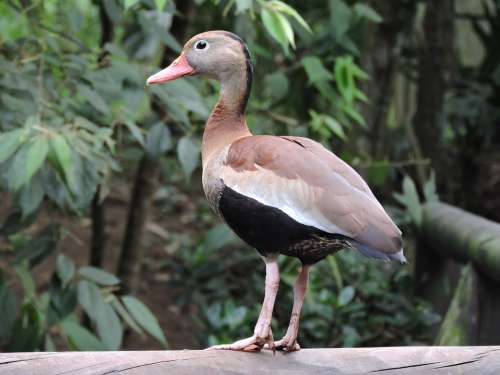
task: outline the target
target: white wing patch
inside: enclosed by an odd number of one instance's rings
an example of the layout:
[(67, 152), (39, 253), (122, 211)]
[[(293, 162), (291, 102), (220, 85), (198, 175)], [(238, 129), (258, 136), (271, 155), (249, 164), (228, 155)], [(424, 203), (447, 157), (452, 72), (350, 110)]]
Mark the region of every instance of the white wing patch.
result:
[(254, 199), (263, 204), (279, 209), (298, 222), (305, 225), (312, 226), (329, 233), (340, 234), (352, 237), (353, 235), (340, 228), (330, 221), (318, 208), (318, 199), (324, 194), (324, 189), (311, 186), (299, 179), (286, 179), (278, 176), (272, 171), (256, 166), (257, 170), (251, 171), (237, 172), (227, 167), (222, 169), (222, 178), (225, 184), (235, 191), (250, 198)]

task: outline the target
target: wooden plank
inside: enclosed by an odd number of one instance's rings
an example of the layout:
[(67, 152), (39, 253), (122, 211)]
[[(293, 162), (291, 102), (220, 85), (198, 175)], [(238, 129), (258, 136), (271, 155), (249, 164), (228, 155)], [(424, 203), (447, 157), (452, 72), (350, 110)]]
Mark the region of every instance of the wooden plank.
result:
[(306, 349), (289, 354), (269, 352), (249, 353), (225, 351), (148, 351), (114, 352), (73, 352), (51, 353), (0, 353), (0, 375), (100, 375), (121, 374), (132, 375), (195, 374), (199, 375), (216, 374), (331, 374), (358, 374), (362, 373), (389, 374), (476, 374), (487, 375), (500, 374), (500, 346), (488, 347), (399, 347), (375, 348)]

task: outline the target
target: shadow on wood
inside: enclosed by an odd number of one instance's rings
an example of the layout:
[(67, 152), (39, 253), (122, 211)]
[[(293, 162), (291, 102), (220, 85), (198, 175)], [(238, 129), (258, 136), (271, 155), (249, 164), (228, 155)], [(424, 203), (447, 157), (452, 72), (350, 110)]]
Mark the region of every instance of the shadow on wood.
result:
[(376, 348), (307, 349), (289, 354), (267, 352), (251, 353), (224, 351), (189, 351), (83, 352), (47, 353), (8, 353), (0, 354), (0, 375), (61, 375), (65, 374), (78, 375), (92, 375), (125, 374), (129, 375), (190, 374), (344, 374), (374, 373), (379, 374), (410, 374), (421, 373), (444, 374), (500, 374), (500, 346), (490, 347), (400, 347)]

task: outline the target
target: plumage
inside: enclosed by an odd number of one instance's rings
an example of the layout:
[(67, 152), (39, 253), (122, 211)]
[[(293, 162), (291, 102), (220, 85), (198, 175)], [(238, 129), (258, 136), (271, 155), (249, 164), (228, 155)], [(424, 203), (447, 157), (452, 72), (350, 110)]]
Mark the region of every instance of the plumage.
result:
[(254, 199), (239, 193), (225, 185), (219, 201), (219, 209), (222, 216), (231, 228), (245, 241), (257, 249), (262, 256), (267, 257), (282, 254), (299, 258), (303, 264), (313, 264), (347, 246), (347, 238), (338, 234), (327, 233), (313, 226), (305, 225), (295, 220), (280, 209), (261, 203)]
[(315, 146), (316, 153), (311, 151), (311, 146), (305, 138), (295, 138), (295, 143), (285, 138), (270, 136), (250, 136), (234, 141), (229, 149), (225, 165), (219, 171), (224, 184), (241, 194), (254, 199), (266, 205), (280, 209), (299, 223), (315, 227), (327, 233), (338, 234), (354, 239), (358, 243), (383, 253), (398, 253), (401, 249), (401, 233), (367, 187), (360, 183), (361, 177), (353, 170), (348, 171), (348, 166), (325, 149), (320, 153), (322, 146)]
[[(186, 43), (179, 57), (168, 67), (148, 79), (148, 83), (161, 83), (187, 75), (200, 74), (219, 81), (221, 86), (220, 97), (206, 123), (202, 141), (203, 187), (210, 205), (242, 239), (259, 251), (266, 264), (266, 289), (261, 313), (252, 337), (227, 345), (216, 346), (217, 349), (245, 350), (260, 349), (266, 346), (273, 349), (278, 348), (290, 351), (299, 349), (297, 341), (299, 316), (308, 280), (309, 266), (345, 247), (354, 247), (368, 257), (405, 261), (402, 249), (401, 232), (390, 218), (359, 174), (347, 164), (320, 144), (307, 138), (290, 136), (252, 135), (244, 118), (253, 76), (253, 69), (247, 47), (239, 37), (226, 31), (209, 31), (195, 36)], [(278, 253), (299, 258), (303, 265), (294, 286), (294, 303), (289, 327), (284, 338), (274, 343), (271, 328), (272, 312), (279, 282), (279, 272), (276, 260)]]

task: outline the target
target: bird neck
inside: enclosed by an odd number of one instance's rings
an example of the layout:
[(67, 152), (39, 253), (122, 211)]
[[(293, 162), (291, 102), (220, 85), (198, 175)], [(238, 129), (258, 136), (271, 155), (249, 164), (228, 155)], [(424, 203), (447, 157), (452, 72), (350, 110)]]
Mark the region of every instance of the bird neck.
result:
[(226, 147), (238, 139), (252, 135), (248, 128), (244, 114), (228, 110), (222, 97), (214, 108), (205, 126), (202, 143), (202, 157), (203, 167), (213, 157), (217, 155)]
[(246, 65), (230, 73), (220, 76), (221, 87), (219, 99), (207, 121), (204, 132), (202, 146), (202, 159), (204, 167), (209, 159), (220, 151), (226, 146), (239, 139), (251, 135), (246, 122), (245, 115), (245, 111), (251, 87), (252, 79), (252, 69), (251, 62), (247, 60)]

